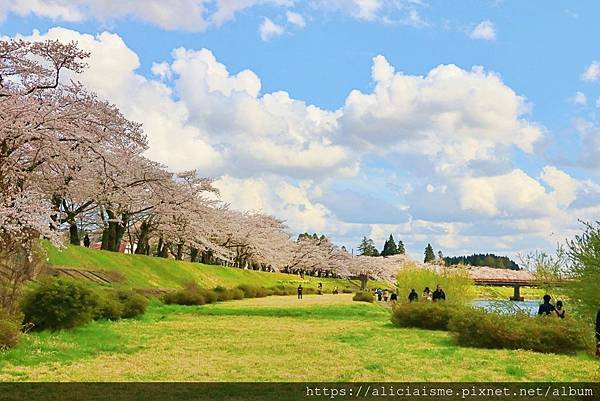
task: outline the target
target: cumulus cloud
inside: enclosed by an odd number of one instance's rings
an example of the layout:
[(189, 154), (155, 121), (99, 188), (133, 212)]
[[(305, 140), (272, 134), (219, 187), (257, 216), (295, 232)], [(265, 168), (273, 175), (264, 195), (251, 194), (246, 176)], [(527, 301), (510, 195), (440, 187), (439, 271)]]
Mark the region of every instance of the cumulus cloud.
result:
[(496, 37), (496, 29), (494, 24), (489, 20), (484, 20), (474, 27), (469, 36), (473, 39), (490, 40), (494, 40)]
[(372, 77), (376, 85), (372, 93), (363, 93), (357, 90), (352, 91), (347, 98), (339, 121), (342, 140), (352, 141), (368, 148), (386, 153), (419, 154), (433, 161), (437, 172), (448, 174), (458, 172), (474, 160), (493, 160), (503, 156), (511, 146), (532, 154), (536, 143), (543, 135), (543, 128), (526, 119), (527, 105), (525, 99), (518, 95), (495, 74), (486, 72), (480, 67), (464, 70), (454, 65), (442, 65), (434, 68), (425, 76), (414, 76), (397, 73), (383, 56), (377, 56), (373, 60)]
[(593, 61), (585, 70), (581, 75), (580, 78), (584, 81), (593, 82), (597, 81), (600, 77), (600, 62), (596, 61)]
[(286, 16), (288, 23), (289, 23), (298, 27), (302, 28), (306, 26), (306, 23), (304, 18), (301, 14), (289, 11), (286, 12)]
[(274, 38), (282, 35), (285, 31), (284, 27), (275, 23), (271, 19), (264, 17), (259, 29), (260, 36), (263, 41), (268, 41)]

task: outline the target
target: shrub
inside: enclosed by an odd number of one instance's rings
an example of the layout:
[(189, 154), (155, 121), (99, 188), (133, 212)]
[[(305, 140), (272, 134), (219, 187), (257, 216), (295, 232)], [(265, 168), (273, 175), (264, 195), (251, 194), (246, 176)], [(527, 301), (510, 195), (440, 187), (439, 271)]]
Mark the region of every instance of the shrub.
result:
[(553, 317), (533, 317), (525, 313), (509, 314), (501, 314), (470, 308), (461, 311), (450, 319), (449, 327), (458, 344), (464, 346), (469, 346), (481, 348), (520, 349), (549, 353), (573, 353), (591, 348), (587, 329), (573, 319), (560, 319)]
[(205, 298), (198, 292), (183, 289), (181, 290), (175, 291), (168, 293), (164, 295), (163, 300), (166, 304), (191, 305), (202, 305), (206, 304)]
[(342, 291), (342, 293), (346, 294), (353, 293), (353, 291), (351, 289), (347, 288), (343, 288)]
[(253, 286), (248, 284), (242, 284), (237, 287), (237, 288), (241, 290), (244, 294), (245, 299), (246, 298), (258, 298), (265, 297), (269, 295), (269, 291), (266, 288), (262, 287)]
[(244, 298), (244, 292), (238, 288), (235, 288), (231, 290), (232, 295), (232, 299), (236, 300), (240, 300)]
[(103, 319), (110, 320), (118, 320), (122, 317), (123, 311), (123, 306), (117, 299), (112, 292), (107, 291), (103, 291), (98, 293), (98, 300), (97, 305), (94, 312), (94, 319), (97, 320)]
[(141, 315), (145, 313), (148, 302), (147, 298), (142, 295), (130, 290), (120, 290), (116, 292), (116, 297), (118, 301), (122, 306), (122, 313), (121, 317), (126, 319), (135, 317)]
[(16, 321), (0, 316), (0, 350), (4, 350), (14, 346), (18, 343), (21, 335), (21, 329), (20, 324)]
[(372, 293), (368, 292), (357, 292), (353, 297), (353, 301), (370, 302), (374, 302), (374, 297)]
[(233, 298), (233, 293), (232, 291), (220, 286), (218, 286), (213, 290), (217, 296), (217, 301), (225, 301), (232, 300)]
[(34, 324), (34, 329), (47, 329), (56, 330), (76, 327), (90, 321), (99, 302), (99, 296), (86, 286), (74, 281), (61, 278), (51, 278), (43, 281), (36, 287), (28, 292), (25, 296), (22, 303), (22, 310), (25, 316), (25, 322)]
[(417, 302), (413, 303), (401, 303), (394, 306), (391, 319), (394, 324), (400, 327), (411, 327), (432, 330), (448, 330), (448, 325), (451, 318), (462, 307), (456, 303), (446, 302)]

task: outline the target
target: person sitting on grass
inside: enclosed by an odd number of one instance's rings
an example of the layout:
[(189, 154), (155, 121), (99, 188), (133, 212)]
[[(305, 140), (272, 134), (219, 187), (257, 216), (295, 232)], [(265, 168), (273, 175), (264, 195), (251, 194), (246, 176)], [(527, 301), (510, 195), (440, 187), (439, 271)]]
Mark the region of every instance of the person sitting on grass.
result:
[(301, 283), (298, 287), (297, 291), (298, 297), (298, 299), (302, 299), (302, 297), (303, 289)]
[(560, 300), (559, 299), (556, 303), (555, 312), (558, 317), (564, 320), (566, 312), (564, 308), (563, 302)]
[(432, 297), (433, 302), (442, 301), (440, 300), (445, 300), (446, 298), (445, 292), (444, 292), (439, 284), (438, 284), (435, 291), (433, 292)]
[(429, 287), (425, 287), (424, 291), (423, 292), (423, 296), (422, 294), (423, 299), (427, 301), (431, 301), (432, 299), (431, 291), (430, 291)]
[(547, 316), (551, 314), (551, 313), (555, 311), (555, 306), (550, 303), (551, 299), (551, 297), (549, 294), (545, 294), (543, 298), (544, 303), (540, 305), (538, 311), (538, 315), (542, 315)]
[(414, 288), (413, 288), (409, 294), (408, 298), (409, 302), (414, 302), (418, 301), (418, 295)]

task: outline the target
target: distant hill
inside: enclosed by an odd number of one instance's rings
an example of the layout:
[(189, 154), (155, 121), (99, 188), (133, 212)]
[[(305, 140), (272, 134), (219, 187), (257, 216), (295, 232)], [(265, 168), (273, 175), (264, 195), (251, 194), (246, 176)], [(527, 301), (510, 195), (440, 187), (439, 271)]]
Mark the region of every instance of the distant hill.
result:
[(492, 254), (474, 254), (468, 256), (446, 257), (445, 256), (444, 261), (447, 266), (460, 264), (474, 266), (485, 266), (493, 268), (515, 270), (520, 270), (519, 265), (506, 256), (499, 256)]

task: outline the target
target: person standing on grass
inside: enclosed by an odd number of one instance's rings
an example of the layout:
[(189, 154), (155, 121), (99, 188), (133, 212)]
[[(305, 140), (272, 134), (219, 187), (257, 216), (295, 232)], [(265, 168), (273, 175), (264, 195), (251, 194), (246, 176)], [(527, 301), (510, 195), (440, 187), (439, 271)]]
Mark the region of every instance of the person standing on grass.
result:
[(408, 299), (410, 303), (418, 301), (418, 295), (414, 288), (413, 288), (409, 294)]
[(91, 242), (89, 237), (87, 233), (84, 237), (83, 242), (85, 247), (88, 248), (90, 247), (90, 242)]
[(303, 291), (302, 285), (299, 285), (297, 291), (297, 293), (298, 299), (302, 299), (302, 295)]
[(378, 301), (382, 301), (383, 292), (382, 292), (381, 288), (377, 288), (377, 295)]
[(441, 301), (442, 300), (446, 300), (446, 296), (443, 290), (439, 284), (438, 284), (435, 291), (433, 292), (432, 297), (433, 302)]
[(396, 302), (397, 300), (397, 296), (396, 292), (392, 292), (390, 297), (390, 301), (392, 302)]
[(424, 291), (422, 296), (425, 301), (431, 301), (432, 299), (431, 291), (430, 291), (429, 287), (425, 287)]
[(543, 298), (544, 303), (540, 305), (538, 311), (538, 315), (542, 315), (547, 316), (555, 312), (555, 306), (550, 303), (551, 299), (551, 297), (549, 294), (545, 294)]
[(383, 298), (386, 303), (388, 300), (388, 291), (389, 290), (385, 289), (383, 294)]

